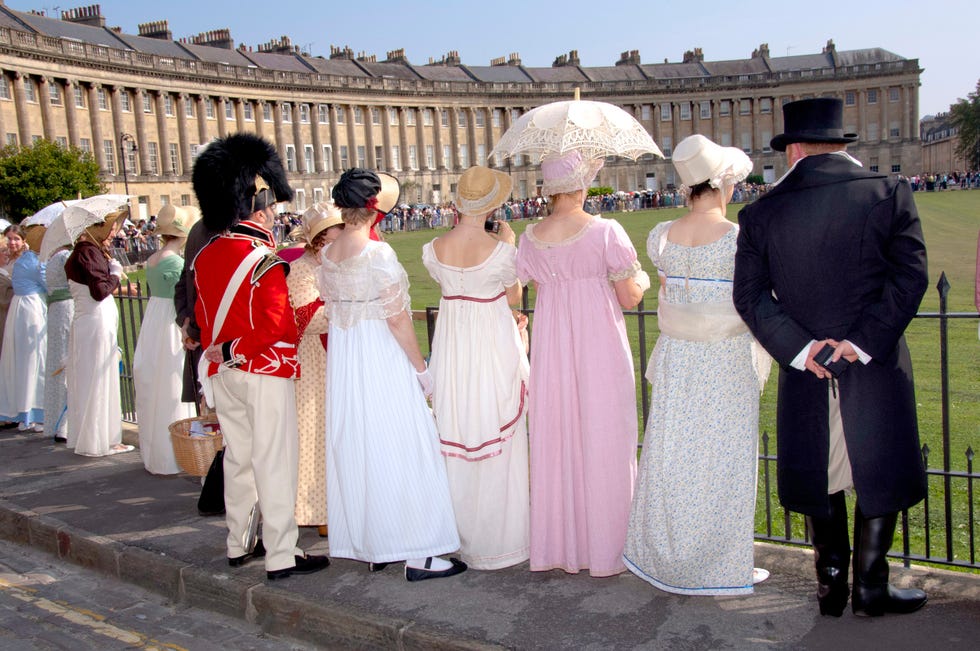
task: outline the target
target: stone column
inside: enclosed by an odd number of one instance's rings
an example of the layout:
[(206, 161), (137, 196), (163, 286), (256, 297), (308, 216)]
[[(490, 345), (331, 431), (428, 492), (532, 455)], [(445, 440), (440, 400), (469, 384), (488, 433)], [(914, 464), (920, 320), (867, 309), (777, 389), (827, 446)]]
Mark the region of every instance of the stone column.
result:
[(158, 90), (154, 92), (154, 103), (157, 120), (157, 124), (159, 147), (159, 154), (160, 172), (162, 176), (172, 176), (174, 173), (171, 159), (169, 135), (165, 110), (165, 103), (166, 91)]
[(184, 93), (177, 94), (176, 106), (178, 130), (179, 150), (181, 165), (180, 169), (183, 176), (190, 175), (192, 168), (192, 163), (190, 153), (190, 145), (186, 113), (187, 102), (189, 101), (188, 95)]
[(731, 112), (732, 134), (732, 146), (741, 149), (741, 138), (740, 117), (741, 99), (733, 99), (732, 102)]
[(695, 100), (690, 100), (691, 106), (691, 116), (692, 134), (696, 133), (700, 133), (701, 122), (700, 121), (700, 99)]
[[(783, 122), (782, 97), (777, 96), (773, 98), (773, 136), (784, 132)], [(765, 147), (770, 143), (763, 143)]]
[(219, 137), (224, 138), (227, 134), (226, 104), (228, 101), (228, 97), (219, 97), (217, 101), (216, 114), (218, 125), (218, 131)]
[(495, 142), (493, 130), (493, 113), (495, 108), (491, 106), (486, 108), (485, 134), (484, 135), (487, 159), (485, 162), (479, 163), (488, 167), (494, 167), (493, 160), (491, 154), (495, 145)]
[(357, 162), (356, 135), (354, 120), (353, 105), (346, 106), (346, 126), (348, 145), (348, 161), (351, 168), (355, 167)]
[(408, 144), (407, 131), (407, 108), (403, 106), (398, 108), (399, 120), (399, 124), (398, 128), (399, 136), (400, 166), (400, 170), (409, 170)]
[(472, 166), (477, 164), (484, 165), (483, 161), (477, 162), (477, 150), (475, 116), (477, 111), (472, 107), (467, 107), (463, 109), (467, 117), (467, 139), (468, 155), (467, 166)]
[(369, 169), (376, 169), (374, 136), (373, 129), (373, 121), (371, 113), (372, 106), (364, 106), (362, 109), (365, 115), (364, 126), (364, 134), (366, 154), (366, 167)]
[(43, 135), (46, 140), (55, 141), (55, 133), (49, 91), (50, 93), (50, 84), (56, 82), (42, 75), (38, 81), (38, 88), (37, 92), (41, 111)]
[(244, 132), (245, 130), (244, 104), (248, 101), (241, 98), (235, 98), (234, 100), (236, 121), (236, 130), (239, 132)]
[(314, 171), (306, 168), (306, 163), (305, 150), (302, 137), (299, 104), (295, 104), (292, 108), (292, 133), (296, 155), (296, 168), (298, 172), (310, 174)]
[(284, 131), (282, 115), (282, 103), (278, 101), (273, 101), (274, 136), (276, 148), (285, 167), (287, 161), (284, 138)]
[[(888, 95), (888, 88), (882, 87), (878, 91), (879, 99), (879, 108), (880, 112), (879, 123), (879, 140), (884, 141), (888, 141), (890, 130), (888, 105), (890, 102)], [(885, 136), (881, 137), (882, 132)]]
[(423, 107), (416, 107), (416, 120), (415, 129), (417, 153), (417, 159), (419, 170), (429, 170), (426, 155), (426, 143), (424, 129), (424, 122)]
[(311, 142), (314, 149), (314, 157), (313, 155), (314, 168), (313, 173), (322, 173), (326, 171), (322, 160), (323, 151), (322, 142), (319, 129), (319, 120), (318, 109), (314, 116), (314, 109), (317, 105), (311, 105), (310, 115), (311, 137)]
[(458, 113), (455, 107), (449, 107), (450, 137), (450, 159), (447, 163), (450, 172), (457, 172), (460, 168), (459, 153), (458, 148), (459, 144), (458, 135), (459, 130), (458, 119)]
[(680, 134), (680, 119), (679, 112), (680, 102), (671, 102), (671, 118), (672, 140), (671, 150), (675, 149), (678, 143)]
[[(77, 112), (75, 102), (75, 95), (74, 90), (78, 83), (77, 81), (67, 80), (64, 87), (64, 102), (65, 112), (68, 134), (68, 141), (71, 147), (80, 147), (80, 139), (78, 131), (77, 116)], [(3, 134), (3, 128), (0, 124), (0, 138)]]
[(909, 102), (910, 106), (908, 117), (910, 133), (913, 141), (918, 141), (920, 137), (919, 133), (918, 122), (919, 118), (918, 83), (908, 86), (911, 97)]
[(339, 132), (337, 122), (337, 108), (335, 104), (330, 104), (329, 109), (329, 128), (331, 143), (332, 166), (334, 171), (341, 172), (340, 164), (339, 141)]
[(392, 107), (386, 105), (381, 107), (382, 115), (381, 123), (382, 129), (382, 146), (383, 150), (382, 154), (383, 162), (383, 166), (386, 171), (390, 171), (394, 169), (391, 148), (391, 134), (389, 113)]
[[(133, 108), (136, 130), (136, 135), (140, 165), (140, 171), (144, 174), (151, 174), (153, 171), (151, 166), (143, 105), (143, 99), (145, 91), (142, 89), (136, 89), (134, 93), (134, 103)], [(159, 150), (158, 152), (158, 165), (159, 163)]]
[(100, 84), (90, 84), (87, 89), (89, 114), (92, 138), (92, 152), (101, 170), (105, 170), (107, 166), (103, 143), (104, 140), (100, 116), (101, 111), (98, 102), (98, 91), (100, 88)]
[(870, 141), (870, 137), (867, 131), (867, 90), (855, 91), (856, 95), (856, 100), (858, 104), (858, 109), (859, 123), (858, 128), (860, 137), (859, 142), (866, 142)]
[(653, 138), (656, 144), (662, 149), (662, 134), (660, 110), (660, 105), (651, 103), (651, 106), (653, 122)]
[(752, 136), (752, 150), (754, 151), (761, 150), (762, 146), (759, 141), (760, 135), (760, 105), (759, 98), (751, 98), (751, 114)]
[(26, 83), (30, 83), (30, 77), (25, 78), (23, 74), (15, 71), (13, 74), (14, 86), (14, 97), (18, 128), (19, 142), (20, 146), (28, 146), (32, 143), (28, 110), (24, 85)]
[(442, 143), (441, 108), (437, 107), (433, 107), (434, 116), (433, 125), (433, 136), (435, 151), (435, 161), (437, 170), (446, 170), (446, 162), (444, 159)]
[(711, 115), (711, 139), (716, 143), (720, 144), (719, 137), (720, 126), (719, 123), (720, 120), (719, 115), (719, 105), (718, 101), (714, 99), (709, 99), (709, 104)]
[[(122, 119), (121, 97), (120, 93), (125, 91), (118, 86), (110, 86), (109, 91), (111, 99), (111, 104), (114, 132), (113, 136), (114, 150), (119, 164), (116, 168), (116, 174), (121, 173), (121, 164), (125, 155), (121, 138), (121, 134), (125, 131)], [(139, 170), (130, 169), (129, 161), (126, 159), (127, 170), (127, 174), (138, 175)]]
[(204, 95), (197, 95), (197, 116), (199, 140), (199, 145), (204, 145), (209, 142), (209, 138), (207, 124), (206, 109), (205, 105), (207, 101), (210, 101), (210, 98)]
[(265, 138), (265, 128), (264, 107), (266, 104), (265, 100), (258, 100), (253, 103), (255, 129), (256, 135)]

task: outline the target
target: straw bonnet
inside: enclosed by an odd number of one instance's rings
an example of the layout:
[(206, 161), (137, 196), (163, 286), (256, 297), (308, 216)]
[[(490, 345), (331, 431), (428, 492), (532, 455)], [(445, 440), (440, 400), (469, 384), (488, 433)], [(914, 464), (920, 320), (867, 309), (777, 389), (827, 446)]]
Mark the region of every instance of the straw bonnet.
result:
[(680, 177), (683, 185), (690, 187), (706, 182), (716, 189), (720, 189), (724, 184), (732, 185), (746, 178), (753, 168), (752, 162), (742, 150), (734, 147), (724, 147), (699, 134), (694, 134), (682, 140), (673, 151), (672, 162)]
[(512, 180), (508, 174), (480, 166), (472, 166), (463, 173), (458, 181), (456, 203), (461, 213), (465, 215), (476, 216), (482, 216), (496, 209), (509, 197), (512, 187)]
[(311, 244), (317, 235), (329, 228), (344, 223), (340, 211), (332, 201), (316, 203), (302, 214), (302, 224), (291, 231), (292, 238), (301, 240)]
[(200, 211), (194, 206), (179, 207), (172, 204), (167, 204), (160, 209), (157, 216), (157, 226), (155, 233), (159, 235), (166, 235), (181, 238), (186, 238), (191, 228), (200, 218)]
[(771, 139), (770, 146), (777, 151), (785, 151), (787, 145), (798, 142), (847, 144), (858, 140), (857, 134), (843, 132), (843, 101), (837, 98), (813, 98), (786, 103), (783, 108), (785, 132)]
[(545, 158), (541, 162), (541, 172), (543, 180), (542, 189), (542, 194), (546, 196), (579, 191), (589, 187), (604, 163), (603, 159), (592, 159), (586, 158), (577, 150), (572, 150), (562, 155)]

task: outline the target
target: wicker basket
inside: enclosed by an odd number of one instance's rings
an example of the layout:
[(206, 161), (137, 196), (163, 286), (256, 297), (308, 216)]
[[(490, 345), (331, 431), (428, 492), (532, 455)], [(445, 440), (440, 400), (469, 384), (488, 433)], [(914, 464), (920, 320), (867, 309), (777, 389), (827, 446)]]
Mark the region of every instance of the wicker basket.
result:
[(189, 475), (202, 477), (206, 475), (216, 454), (223, 446), (223, 436), (218, 430), (206, 436), (191, 436), (190, 431), (193, 422), (197, 422), (217, 428), (217, 420), (214, 414), (209, 415), (179, 420), (169, 426), (174, 453), (178, 465)]

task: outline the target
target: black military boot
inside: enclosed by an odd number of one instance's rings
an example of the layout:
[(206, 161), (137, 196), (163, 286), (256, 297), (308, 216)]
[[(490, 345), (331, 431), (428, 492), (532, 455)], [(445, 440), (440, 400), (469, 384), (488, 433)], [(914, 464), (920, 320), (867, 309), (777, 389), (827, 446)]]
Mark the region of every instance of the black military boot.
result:
[(886, 556), (892, 543), (897, 522), (897, 512), (874, 518), (865, 518), (858, 505), (855, 510), (854, 545), (854, 575), (852, 599), (852, 611), (857, 616), (880, 616), (887, 612), (901, 614), (915, 612), (928, 601), (925, 592), (919, 589), (898, 589), (888, 584), (889, 568)]
[(849, 595), (848, 576), (850, 557), (850, 544), (845, 496), (844, 491), (829, 495), (830, 505), (830, 515), (826, 518), (807, 516), (806, 523), (813, 547), (818, 584), (817, 595), (821, 615), (840, 617), (845, 609)]

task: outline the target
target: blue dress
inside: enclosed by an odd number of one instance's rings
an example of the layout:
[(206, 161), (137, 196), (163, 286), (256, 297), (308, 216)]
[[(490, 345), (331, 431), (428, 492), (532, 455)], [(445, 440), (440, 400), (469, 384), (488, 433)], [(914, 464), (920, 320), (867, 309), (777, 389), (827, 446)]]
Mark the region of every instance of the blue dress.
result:
[(7, 315), (0, 361), (0, 420), (17, 421), (24, 426), (43, 423), (44, 417), (44, 396), (47, 308), (46, 303), (45, 266), (33, 251), (27, 251), (18, 258), (13, 267), (12, 280), (14, 295)]

